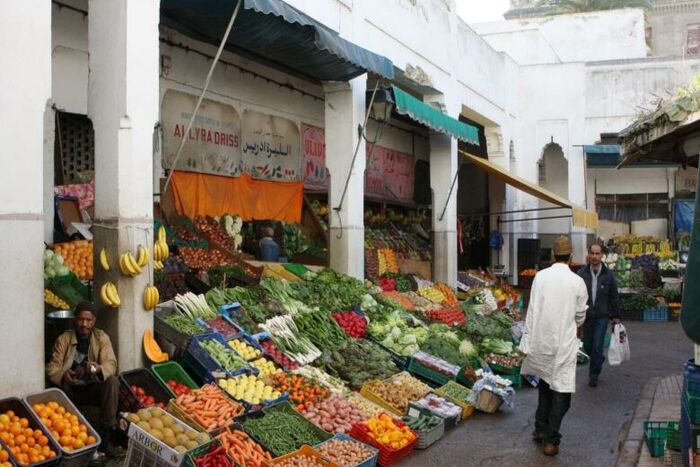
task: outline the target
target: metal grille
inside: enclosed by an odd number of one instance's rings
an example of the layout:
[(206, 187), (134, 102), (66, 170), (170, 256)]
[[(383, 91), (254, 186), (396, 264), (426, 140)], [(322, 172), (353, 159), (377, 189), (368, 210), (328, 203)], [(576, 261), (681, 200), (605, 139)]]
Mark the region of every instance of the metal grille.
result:
[(94, 172), (94, 133), (92, 124), (88, 117), (84, 115), (61, 112), (57, 112), (56, 143), (57, 152), (56, 157), (60, 165), (57, 174), (57, 184), (81, 183), (92, 177), (86, 177), (90, 172)]

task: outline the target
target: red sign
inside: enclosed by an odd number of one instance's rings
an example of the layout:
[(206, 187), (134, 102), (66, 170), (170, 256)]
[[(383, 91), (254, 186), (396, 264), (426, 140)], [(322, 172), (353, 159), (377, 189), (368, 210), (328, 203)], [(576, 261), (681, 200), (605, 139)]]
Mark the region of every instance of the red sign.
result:
[(328, 188), (328, 176), (325, 161), (325, 129), (303, 123), (301, 125), (304, 161), (303, 173), (304, 171), (304, 181), (305, 185), (310, 186)]
[(379, 146), (375, 146), (373, 150), (371, 149), (371, 145), (367, 143), (366, 148), (367, 164), (365, 174), (365, 195), (370, 195), (376, 197), (384, 198), (386, 194), (384, 174), (384, 158)]
[(370, 155), (371, 146), (368, 144), (366, 149), (368, 157), (367, 169), (365, 179), (365, 193), (371, 195), (378, 196), (388, 200), (413, 201), (414, 191), (414, 176), (415, 170), (414, 159), (412, 155), (375, 145)]

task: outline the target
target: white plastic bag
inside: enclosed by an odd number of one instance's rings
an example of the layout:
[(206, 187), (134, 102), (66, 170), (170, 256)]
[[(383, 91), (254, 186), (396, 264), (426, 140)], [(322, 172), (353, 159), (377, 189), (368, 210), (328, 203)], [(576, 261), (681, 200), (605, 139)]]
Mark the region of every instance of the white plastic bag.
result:
[(621, 363), (630, 359), (630, 354), (629, 341), (625, 327), (621, 324), (617, 324), (613, 326), (613, 332), (610, 345), (608, 352), (608, 361), (611, 366), (621, 365)]

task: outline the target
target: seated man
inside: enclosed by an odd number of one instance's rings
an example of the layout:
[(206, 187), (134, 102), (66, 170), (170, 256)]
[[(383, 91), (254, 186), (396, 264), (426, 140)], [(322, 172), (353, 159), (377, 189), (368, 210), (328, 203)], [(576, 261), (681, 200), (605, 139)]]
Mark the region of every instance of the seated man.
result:
[(77, 305), (75, 312), (75, 329), (64, 332), (55, 342), (51, 359), (46, 368), (47, 375), (52, 384), (61, 388), (76, 405), (100, 406), (100, 432), (105, 450), (108, 455), (118, 454), (115, 444), (116, 428), (116, 417), (118, 408), (119, 384), (117, 377), (117, 362), (109, 336), (104, 331), (95, 328), (97, 309), (93, 303), (84, 301)]
[(273, 262), (279, 261), (280, 253), (280, 248), (273, 238), (274, 230), (270, 227), (265, 227), (260, 230), (261, 238), (258, 244), (258, 259), (262, 261)]

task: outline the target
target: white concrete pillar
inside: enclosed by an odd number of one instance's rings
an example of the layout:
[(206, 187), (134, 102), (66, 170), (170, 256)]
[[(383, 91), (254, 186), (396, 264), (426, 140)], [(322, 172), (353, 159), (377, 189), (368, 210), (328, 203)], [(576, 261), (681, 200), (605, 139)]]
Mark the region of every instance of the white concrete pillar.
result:
[(44, 351), (43, 256), (44, 227), (43, 206), (44, 117), (47, 103), (51, 95), (51, 2), (17, 2), (9, 0), (0, 0), (0, 76), (0, 156), (2, 167), (0, 174), (0, 256), (4, 261), (0, 272), (0, 312), (2, 319), (0, 330), (0, 367), (3, 375), (0, 379), (0, 397), (19, 396), (42, 389), (44, 385)]
[[(358, 126), (364, 124), (365, 108), (366, 75), (362, 75), (348, 82), (324, 82), (325, 100), (325, 120), (326, 166), (330, 173), (329, 203), (330, 215), (330, 266), (335, 270), (360, 279), (364, 279), (364, 173), (366, 162), (366, 154), (365, 141), (361, 142), (351, 172), (351, 162), (359, 139)], [(333, 210), (338, 206), (349, 176), (347, 187), (340, 212)]]
[[(458, 182), (457, 180), (450, 196), (450, 188), (459, 167), (456, 139), (442, 134), (431, 132), (430, 137), (430, 179), (433, 196), (432, 223), (433, 229), (433, 282), (443, 282), (456, 288), (457, 278), (457, 198)], [(442, 219), (440, 218), (449, 196), (449, 200)]]
[(104, 309), (97, 325), (108, 331), (115, 347), (121, 372), (143, 366), (142, 336), (146, 329), (152, 328), (153, 320), (152, 312), (144, 311), (142, 301), (144, 289), (152, 279), (152, 265), (139, 276), (132, 278), (119, 274), (118, 255), (128, 250), (135, 253), (139, 243), (152, 247), (153, 229), (153, 141), (154, 127), (158, 119), (159, 91), (158, 69), (159, 51), (159, 0), (89, 0), (89, 55), (88, 112), (95, 130), (95, 253), (105, 246), (111, 261), (111, 270), (104, 273), (96, 260), (95, 269), (95, 287), (96, 291), (107, 279), (116, 283), (121, 299), (121, 306), (117, 309)]

